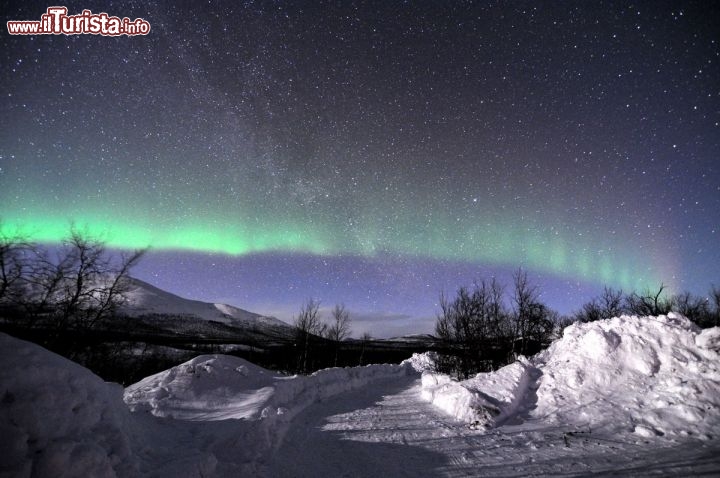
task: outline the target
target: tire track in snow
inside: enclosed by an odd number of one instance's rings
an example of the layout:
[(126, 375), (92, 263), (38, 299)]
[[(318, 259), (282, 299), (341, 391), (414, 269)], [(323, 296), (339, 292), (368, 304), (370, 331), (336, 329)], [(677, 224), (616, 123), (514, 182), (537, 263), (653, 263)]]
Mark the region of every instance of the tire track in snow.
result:
[(487, 432), (472, 430), (466, 424), (442, 413), (420, 397), (420, 380), (416, 377), (404, 377), (374, 382), (372, 386), (339, 395), (311, 406), (296, 417), (281, 444), (261, 467), (261, 476), (276, 477), (378, 477), (543, 476), (582, 476), (590, 473), (639, 475), (644, 465), (649, 473), (657, 472), (656, 463), (662, 462), (665, 470), (681, 473), (700, 469), (706, 471), (717, 470), (713, 451), (688, 447), (674, 448), (633, 447), (629, 450), (597, 441), (576, 441), (570, 449), (564, 445), (564, 431), (532, 417), (530, 413), (534, 406), (533, 394), (541, 380), (541, 374), (532, 374), (518, 412), (522, 419), (518, 424), (507, 424)]

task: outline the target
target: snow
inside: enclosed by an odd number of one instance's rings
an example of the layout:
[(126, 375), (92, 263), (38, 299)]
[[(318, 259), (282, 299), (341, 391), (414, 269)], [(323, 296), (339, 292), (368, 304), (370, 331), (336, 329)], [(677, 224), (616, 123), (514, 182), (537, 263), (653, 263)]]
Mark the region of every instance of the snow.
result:
[(422, 387), (421, 396), (446, 413), (475, 427), (490, 427), (498, 425), (516, 412), (531, 380), (531, 376), (534, 368), (526, 359), (522, 359), (495, 372), (481, 374), (462, 382), (454, 381), (447, 375), (425, 371), (422, 376)]
[(444, 412), (473, 426), (494, 427), (507, 421), (540, 420), (547, 425), (557, 424), (572, 429), (600, 432), (619, 435), (633, 433), (641, 437), (694, 438), (711, 441), (720, 425), (720, 357), (718, 353), (719, 329), (700, 330), (684, 317), (672, 313), (666, 316), (652, 317), (624, 316), (608, 320), (572, 325), (566, 328), (561, 339), (554, 342), (549, 349), (528, 360), (524, 358), (495, 372), (482, 374), (468, 380), (458, 382), (445, 375), (424, 371), (422, 379), (422, 396)]
[(0, 405), (0, 448), (3, 456), (0, 462), (0, 476), (131, 476), (137, 472), (137, 463), (131, 452), (130, 437), (130, 412), (122, 401), (123, 390), (119, 385), (106, 383), (83, 367), (30, 343), (18, 340), (0, 333), (0, 391), (2, 398)]
[(708, 441), (720, 426), (720, 355), (709, 346), (717, 335), (717, 328), (702, 332), (684, 317), (672, 313), (667, 316), (651, 317), (622, 317), (568, 327), (560, 340), (535, 359), (544, 374), (538, 390), (536, 414), (551, 422), (566, 423), (618, 433), (634, 432), (641, 436), (653, 435), (671, 437), (693, 436)]
[(309, 406), (342, 393), (370, 386), (376, 381), (396, 380), (414, 372), (408, 365), (370, 365), (363, 367), (325, 369), (308, 376), (284, 376), (264, 369), (240, 358), (223, 355), (201, 356), (138, 382), (124, 391), (119, 385), (106, 383), (86, 369), (36, 345), (0, 333), (0, 383), (4, 394), (0, 408), (0, 445), (4, 452), (0, 472), (12, 476), (134, 476), (140, 474), (157, 474), (165, 476), (232, 476), (252, 472), (263, 463), (264, 457), (279, 445), (293, 418)]
[(548, 426), (539, 421), (514, 424), (505, 423), (497, 428), (481, 431), (473, 429), (438, 410), (435, 406), (421, 398), (421, 385), (415, 377), (379, 382), (374, 386), (338, 396), (330, 402), (316, 404), (294, 419), (279, 448), (253, 476), (274, 477), (291, 477), (344, 476), (355, 477), (380, 476), (406, 477), (517, 476), (645, 476), (649, 475), (676, 476), (718, 475), (720, 471), (719, 446), (706, 442), (696, 443), (689, 441), (674, 443), (654, 439), (628, 440), (623, 437), (584, 433), (571, 428)]
[(148, 411), (156, 416), (190, 420), (257, 419), (274, 414), (294, 414), (314, 401), (326, 399), (336, 394), (366, 386), (374, 380), (405, 375), (411, 370), (405, 365), (370, 365), (363, 367), (325, 369), (308, 376), (287, 376), (264, 369), (241, 358), (224, 355), (203, 355), (163, 372), (150, 376), (126, 389), (125, 400), (132, 411)]
[(131, 317), (153, 314), (171, 315), (193, 317), (220, 322), (228, 325), (245, 326), (256, 324), (284, 327), (290, 327), (284, 322), (272, 317), (266, 317), (226, 304), (216, 304), (187, 299), (178, 296), (153, 286), (137, 279), (131, 279), (129, 290), (125, 295), (125, 302), (122, 308), (122, 312)]
[(625, 317), (568, 327), (561, 338), (541, 354), (460, 382), (434, 372), (434, 354), (417, 354), (401, 364), (327, 369), (308, 376), (289, 376), (264, 369), (238, 357), (205, 354), (125, 388), (106, 383), (87, 370), (36, 345), (0, 334), (0, 450), (0, 476), (372, 476), (582, 475), (593, 474), (720, 474), (720, 448), (715, 430), (720, 429), (720, 329), (699, 330), (685, 318), (672, 314), (659, 317)]
[(419, 353), (415, 353), (408, 359), (403, 362), (408, 364), (411, 367), (417, 372), (421, 373), (426, 372), (430, 372), (435, 370), (435, 365), (437, 358), (437, 352), (426, 352), (421, 354)]

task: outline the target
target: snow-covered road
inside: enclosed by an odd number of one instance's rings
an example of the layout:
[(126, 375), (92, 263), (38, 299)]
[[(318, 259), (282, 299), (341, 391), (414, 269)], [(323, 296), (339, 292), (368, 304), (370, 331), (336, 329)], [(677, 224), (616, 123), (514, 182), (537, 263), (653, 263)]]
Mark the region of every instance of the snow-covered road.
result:
[(474, 430), (439, 411), (420, 397), (420, 381), (416, 376), (376, 382), (373, 386), (339, 395), (309, 407), (294, 419), (280, 447), (269, 457), (265, 475), (269, 477), (406, 477), (515, 476), (566, 476), (596, 474), (665, 475), (720, 474), (717, 447), (692, 445), (673, 446), (669, 443), (620, 440), (587, 431), (554, 428), (531, 418), (521, 423), (503, 426), (488, 433)]
[(453, 425), (445, 423), (432, 409), (430, 404), (419, 399), (419, 379), (411, 377), (378, 381), (374, 386), (343, 394), (312, 406), (295, 418), (277, 454), (283, 460), (273, 460), (268, 470), (267, 476), (344, 476), (349, 477), (372, 476), (421, 476), (438, 475), (448, 458), (432, 444), (456, 433)]
[(521, 358), (508, 366), (459, 381), (434, 371), (432, 354), (420, 354), (401, 364), (325, 369), (308, 376), (291, 376), (263, 369), (241, 358), (225, 355), (203, 355), (147, 378), (123, 390), (119, 385), (106, 383), (86, 369), (35, 345), (0, 333), (0, 391), (3, 395), (0, 411), (0, 476), (238, 477), (397, 477), (650, 475), (675, 476), (720, 475), (720, 328), (700, 330), (681, 316), (651, 318), (623, 317), (568, 327), (561, 338), (532, 359)]

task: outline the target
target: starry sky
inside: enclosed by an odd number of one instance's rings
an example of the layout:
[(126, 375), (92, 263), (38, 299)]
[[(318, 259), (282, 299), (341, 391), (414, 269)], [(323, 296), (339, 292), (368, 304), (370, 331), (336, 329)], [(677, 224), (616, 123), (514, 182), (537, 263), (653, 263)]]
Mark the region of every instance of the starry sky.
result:
[[(702, 294), (720, 281), (720, 6), (714, 2), (428, 1), (321, 1), (66, 2), (70, 15), (86, 9), (150, 22), (149, 36), (22, 36), (0, 35), (0, 217), (6, 230), (22, 229), (39, 242), (58, 243), (71, 221), (104, 238), (112, 248), (152, 247), (133, 274), (157, 286), (189, 298), (223, 302), (290, 321), (304, 300), (312, 296), (328, 307), (343, 301), (355, 319), (355, 336), (366, 331), (378, 337), (432, 331), (439, 293), (494, 276), (509, 284), (512, 273), (522, 266), (547, 304), (563, 313), (571, 313), (607, 285), (629, 291), (660, 286)], [(2, 2), (3, 27), (7, 20), (38, 20), (50, 3)]]

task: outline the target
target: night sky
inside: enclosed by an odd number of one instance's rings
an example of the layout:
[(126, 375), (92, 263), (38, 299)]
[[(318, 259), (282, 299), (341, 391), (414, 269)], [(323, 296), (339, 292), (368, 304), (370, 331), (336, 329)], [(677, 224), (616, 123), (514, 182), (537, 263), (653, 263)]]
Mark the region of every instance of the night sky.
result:
[(431, 331), (440, 291), (453, 292), (460, 285), (495, 276), (505, 283), (522, 266), (550, 306), (569, 314), (607, 285), (628, 291), (665, 286), (701, 294), (720, 281), (720, 7), (717, 2), (523, 2), (379, 1), (69, 2), (70, 15), (86, 9), (150, 22), (149, 36), (10, 36), (5, 21), (38, 19), (52, 3), (3, 2), (0, 65), (0, 216), (6, 229), (20, 228), (41, 242), (58, 242), (72, 220), (120, 248), (152, 247), (133, 275), (188, 298), (223, 302), (290, 321), (304, 300), (312, 296), (328, 307), (344, 301), (355, 319), (354, 332), (381, 336)]

